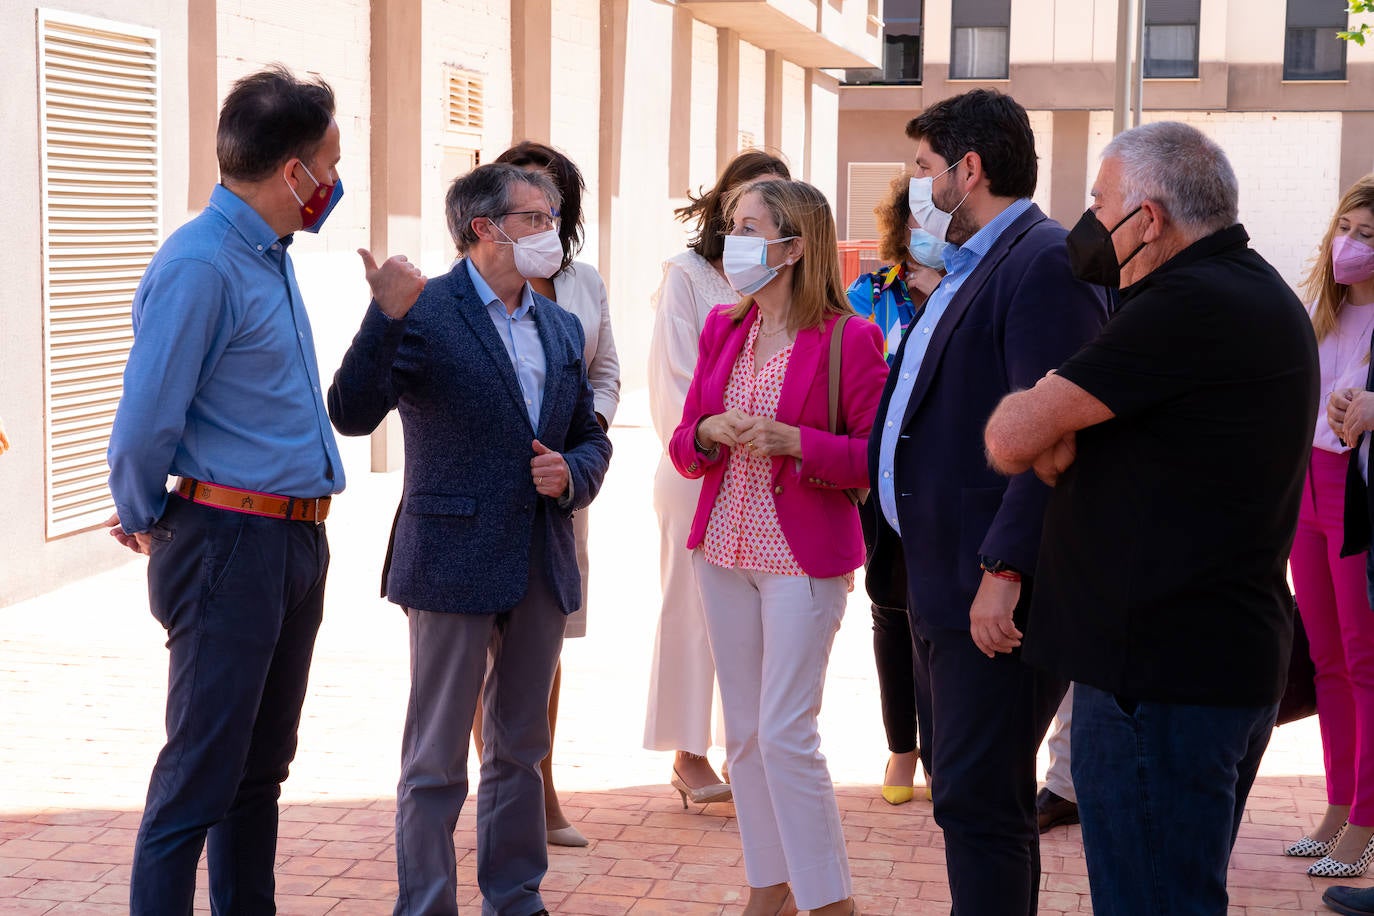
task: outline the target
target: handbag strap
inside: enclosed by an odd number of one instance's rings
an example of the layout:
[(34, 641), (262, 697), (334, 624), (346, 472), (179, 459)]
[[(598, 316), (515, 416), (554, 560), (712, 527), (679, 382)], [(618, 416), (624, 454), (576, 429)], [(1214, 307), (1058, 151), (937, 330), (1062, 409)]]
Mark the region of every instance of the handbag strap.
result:
[(840, 397), (842, 342), (844, 326), (853, 315), (847, 314), (837, 319), (831, 328), (828, 376), (828, 430), (832, 435), (839, 431), (837, 426)]

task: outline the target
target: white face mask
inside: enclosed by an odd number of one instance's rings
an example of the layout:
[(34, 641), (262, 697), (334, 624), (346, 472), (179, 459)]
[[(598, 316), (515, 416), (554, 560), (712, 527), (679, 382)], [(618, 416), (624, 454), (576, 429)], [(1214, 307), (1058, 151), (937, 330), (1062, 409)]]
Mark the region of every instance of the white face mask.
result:
[(557, 229), (551, 229), (513, 240), (493, 221), (492, 225), (504, 236), (505, 240), (495, 240), (499, 244), (510, 244), (514, 246), (514, 263), (518, 272), (527, 279), (538, 278), (548, 278), (557, 273), (563, 263), (564, 253)]
[(767, 250), (769, 245), (789, 241), (798, 237), (788, 237), (772, 240), (748, 236), (726, 235), (721, 263), (728, 282), (742, 296), (752, 295), (772, 281), (778, 275), (778, 269), (767, 265)]
[(921, 228), (912, 228), (910, 232), (909, 251), (913, 259), (924, 266), (934, 269), (944, 269), (942, 254), (948, 244), (937, 238), (930, 233)]
[(912, 177), (909, 184), (908, 202), (913, 216), (920, 226), (940, 241), (946, 241), (946, 234), (953, 215), (967, 198), (967, 193), (953, 211), (946, 212), (938, 208), (933, 201), (933, 180), (954, 169), (958, 162), (937, 175), (922, 178)]

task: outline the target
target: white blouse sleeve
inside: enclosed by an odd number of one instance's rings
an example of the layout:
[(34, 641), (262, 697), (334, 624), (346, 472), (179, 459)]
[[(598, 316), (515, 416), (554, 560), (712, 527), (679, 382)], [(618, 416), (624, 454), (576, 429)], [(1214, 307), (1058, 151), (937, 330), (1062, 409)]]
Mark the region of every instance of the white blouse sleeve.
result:
[(697, 362), (700, 332), (696, 294), (688, 274), (680, 267), (670, 263), (665, 266), (664, 278), (656, 295), (657, 306), (649, 353), (648, 384), (652, 421), (665, 451), (675, 429), (681, 421), (683, 407)]

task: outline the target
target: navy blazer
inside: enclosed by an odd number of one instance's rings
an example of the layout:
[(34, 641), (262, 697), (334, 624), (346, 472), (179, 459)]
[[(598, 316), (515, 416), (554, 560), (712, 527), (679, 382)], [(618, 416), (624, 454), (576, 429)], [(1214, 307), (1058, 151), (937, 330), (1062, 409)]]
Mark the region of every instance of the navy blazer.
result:
[[(382, 595), (405, 607), (435, 612), (494, 613), (507, 611), (523, 598), (529, 582), (529, 554), (534, 522), (544, 519), (547, 577), (563, 613), (572, 613), (581, 605), (580, 584), (571, 519), (572, 511), (587, 506), (600, 488), (611, 454), (611, 443), (597, 421), (582, 358), (584, 339), (579, 321), (552, 301), (535, 293), (533, 313), (546, 358), (546, 373), (538, 430), (533, 429), (512, 363), (484, 304), (478, 296), (461, 260), (447, 275), (430, 280), (406, 317), (392, 321), (372, 302), (327, 394), (329, 416), (340, 434), (361, 436), (372, 432), (393, 407), (399, 409), (404, 434), (405, 480), (383, 571)], [(574, 497), (569, 507), (536, 493), (530, 468), (534, 438), (566, 458)]]
[[(989, 468), (982, 435), (987, 419), (1005, 394), (1032, 386), (1096, 335), (1107, 316), (1106, 290), (1074, 279), (1069, 268), (1064, 229), (1034, 205), (1010, 224), (964, 282), (934, 330), (901, 425), (894, 465), (896, 500), (911, 611), (934, 626), (969, 629), (969, 610), (981, 580), (980, 554), (998, 559), (1029, 575), (1034, 572), (1049, 489), (1029, 471), (1008, 479)], [(877, 481), (881, 435), (897, 373), (893, 371), (885, 388), (870, 440), (870, 478)], [(880, 556), (896, 535), (878, 510), (873, 555)], [(905, 338), (892, 363), (900, 367), (907, 342)]]

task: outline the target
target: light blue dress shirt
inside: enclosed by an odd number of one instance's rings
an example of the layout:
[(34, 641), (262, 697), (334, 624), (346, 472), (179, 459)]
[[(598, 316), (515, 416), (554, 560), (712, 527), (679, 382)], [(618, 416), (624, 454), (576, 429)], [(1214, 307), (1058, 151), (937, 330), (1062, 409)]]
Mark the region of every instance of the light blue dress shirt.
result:
[(504, 303), (493, 291), (481, 275), (470, 258), (465, 263), (476, 292), (484, 303), (513, 365), (525, 402), (532, 428), (537, 434), (546, 372), (546, 359), (534, 315), (534, 304), (530, 285), (525, 283), (522, 290), (520, 306), (513, 312), (508, 312)]
[(107, 456), (111, 470), (109, 484), (124, 531), (147, 532), (166, 509), (168, 473), (234, 487), (292, 497), (317, 498), (343, 490), (344, 470), (323, 401), (313, 338), (287, 249), (292, 237), (280, 239), (257, 212), (223, 185), (214, 187), (207, 209), (172, 235), (153, 258), (138, 287), (132, 309), (134, 336)]
[(924, 312), (910, 326), (901, 364), (893, 370), (898, 373), (883, 425), (878, 458), (878, 479), (876, 483), (881, 511), (891, 528), (900, 535), (895, 488), (895, 454), (907, 408), (934, 330), (963, 284), (1006, 229), (1032, 205), (1031, 200), (1022, 198), (1014, 202), (980, 229), (961, 246), (949, 244), (944, 251), (943, 258), (947, 273), (926, 301)]

